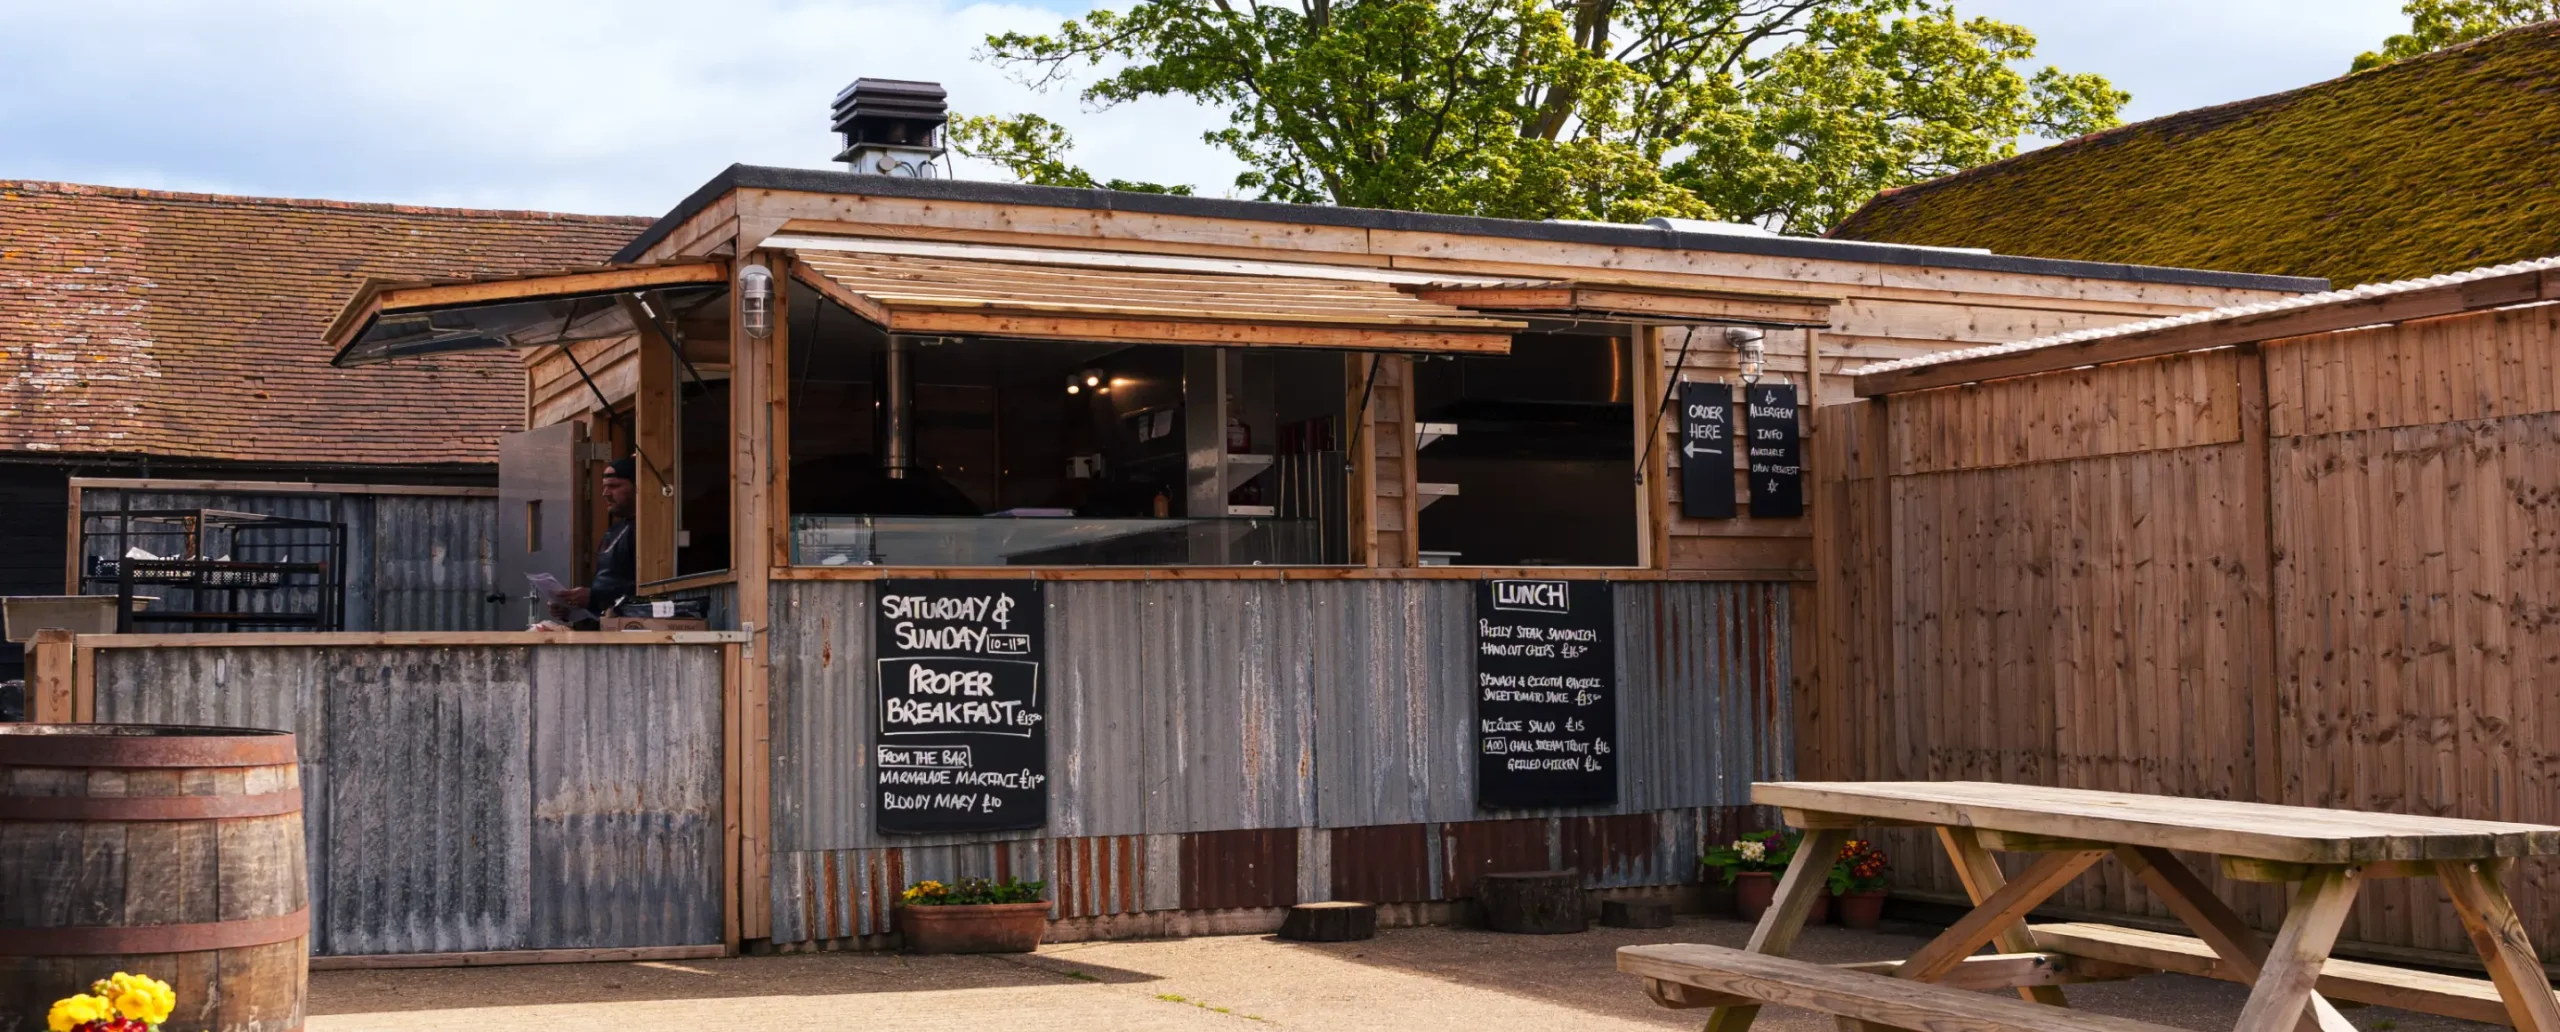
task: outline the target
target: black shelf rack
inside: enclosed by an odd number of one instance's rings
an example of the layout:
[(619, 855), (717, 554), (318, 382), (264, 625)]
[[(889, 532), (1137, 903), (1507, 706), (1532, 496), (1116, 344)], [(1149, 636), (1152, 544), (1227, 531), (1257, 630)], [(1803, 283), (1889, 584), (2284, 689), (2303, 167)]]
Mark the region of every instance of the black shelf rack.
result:
[[(334, 631), (344, 629), (346, 533), (343, 523), (201, 508), (89, 512), (82, 516), (82, 593), (118, 596), (118, 632), (142, 630), (237, 631), (295, 630)], [(138, 612), (136, 598), (146, 601)]]

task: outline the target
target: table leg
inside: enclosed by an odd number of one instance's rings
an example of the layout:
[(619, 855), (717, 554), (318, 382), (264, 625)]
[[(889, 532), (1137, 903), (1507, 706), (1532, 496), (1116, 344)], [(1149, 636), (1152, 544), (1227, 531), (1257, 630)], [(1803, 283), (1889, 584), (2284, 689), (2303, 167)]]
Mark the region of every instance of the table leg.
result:
[(2351, 906), (2361, 879), (2352, 867), (2327, 866), (2314, 868), (2300, 884), (2235, 1028), (2235, 1032), (2290, 1032), (2303, 1022), (2321, 970)]
[(2514, 1027), (2521, 1032), (2560, 1032), (2560, 998), (2556, 998), (2534, 952), (2528, 936), (2497, 876), (2501, 865), (2458, 861), (2438, 862), (2437, 873), (2500, 994)]
[[(2237, 974), (2253, 983), (2259, 978), (2267, 958), (2267, 942), (2211, 890), (2210, 886), (2166, 849), (2128, 845), (2117, 847), (2117, 859), (2129, 869)], [(2332, 1004), (2315, 992), (2297, 1026), (2298, 1032), (2354, 1032), (2354, 1028)]]
[[(1852, 833), (1845, 829), (1812, 829), (1805, 831), (1791, 864), (1783, 876), (1770, 905), (1745, 948), (1752, 952), (1784, 957), (1791, 949), (1819, 896), (1827, 891), (1827, 875), (1837, 855)], [(1719, 1006), (1710, 1013), (1704, 1032), (1744, 1032), (1755, 1022), (1759, 1004)]]
[[(1971, 903), (1978, 906), (2006, 884), (2005, 875), (1990, 852), (1982, 846), (1973, 828), (1941, 827), (1937, 829), (1940, 840), (1953, 863)], [(2038, 951), (2025, 923), (2022, 919), (1999, 930), (1994, 940), (2003, 953), (2025, 953)], [(2024, 1000), (2056, 1006), (2068, 1006), (2063, 989), (2058, 986), (2028, 986), (2016, 990)]]

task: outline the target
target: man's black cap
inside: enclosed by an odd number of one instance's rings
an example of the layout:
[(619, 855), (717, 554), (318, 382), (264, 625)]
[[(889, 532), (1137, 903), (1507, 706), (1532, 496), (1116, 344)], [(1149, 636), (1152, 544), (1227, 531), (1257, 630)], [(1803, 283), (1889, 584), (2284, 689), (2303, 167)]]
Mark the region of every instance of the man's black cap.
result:
[(607, 465), (604, 473), (604, 477), (634, 480), (634, 464), (632, 458), (626, 456)]

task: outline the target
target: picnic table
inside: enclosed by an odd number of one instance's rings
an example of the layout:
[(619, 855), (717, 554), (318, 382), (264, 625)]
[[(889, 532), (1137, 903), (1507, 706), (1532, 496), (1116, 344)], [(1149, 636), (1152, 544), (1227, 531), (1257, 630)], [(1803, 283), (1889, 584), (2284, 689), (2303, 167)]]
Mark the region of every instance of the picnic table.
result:
[[(2499, 878), (2515, 857), (2560, 853), (2560, 827), (1977, 782), (1773, 782), (1754, 785), (1753, 802), (1777, 808), (1805, 836), (1746, 949), (1678, 943), (1621, 948), (1618, 968), (1644, 977), (1649, 996), (1668, 1008), (1712, 1007), (1708, 1032), (1749, 1029), (1762, 1003), (1837, 1014), (1843, 1029), (1919, 1029), (1934, 1032), (2168, 1032), (2165, 1025), (2067, 1010), (2061, 986), (2171, 970), (2252, 985), (2238, 1032), (2353, 1032), (2330, 998), (2510, 1025), (2529, 1032), (2560, 1032), (2560, 1007)], [(1831, 966), (1786, 958), (1843, 844), (1860, 828), (1933, 826), (1976, 907), (1904, 961)], [(2484, 980), (2328, 958), (2359, 886), (2372, 878), (2436, 877), (2451, 899), (2490, 977)], [(2124, 865), (2187, 926), (2192, 936), (2090, 923), (2027, 925), (2028, 912), (2087, 869), (2108, 857)], [(2229, 879), (2292, 884), (2289, 909), (2272, 941), (2252, 929), (2173, 850), (2209, 854)], [(2037, 854), (2017, 878), (2006, 879), (1994, 852)], [(2012, 988), (2022, 1000), (1982, 991)]]

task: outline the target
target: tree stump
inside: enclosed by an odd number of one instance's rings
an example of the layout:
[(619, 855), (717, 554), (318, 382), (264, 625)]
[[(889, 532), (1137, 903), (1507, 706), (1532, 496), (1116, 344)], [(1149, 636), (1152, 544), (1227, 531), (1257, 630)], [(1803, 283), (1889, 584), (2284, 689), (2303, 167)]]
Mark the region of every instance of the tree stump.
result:
[(1673, 908), (1669, 902), (1629, 900), (1606, 900), (1601, 903), (1600, 922), (1603, 926), (1629, 928), (1667, 928), (1673, 926)]
[(1333, 942), (1373, 939), (1376, 930), (1377, 908), (1373, 903), (1337, 901), (1298, 904), (1290, 908), (1278, 933), (1282, 939), (1315, 942)]
[(1561, 871), (1497, 873), (1480, 876), (1475, 894), (1488, 929), (1521, 934), (1557, 934), (1585, 932), (1587, 924), (1580, 874), (1575, 868)]

